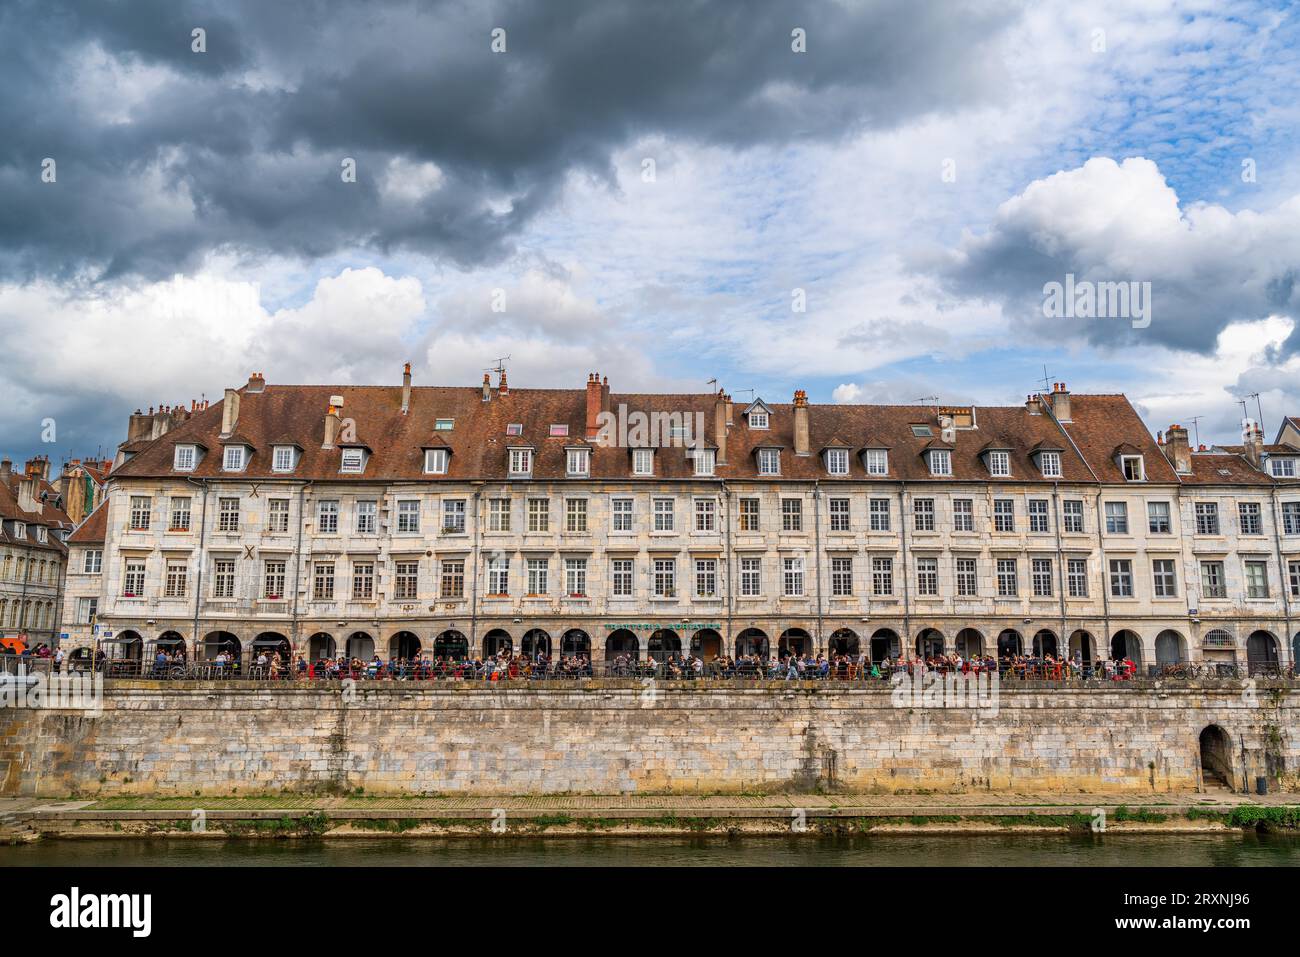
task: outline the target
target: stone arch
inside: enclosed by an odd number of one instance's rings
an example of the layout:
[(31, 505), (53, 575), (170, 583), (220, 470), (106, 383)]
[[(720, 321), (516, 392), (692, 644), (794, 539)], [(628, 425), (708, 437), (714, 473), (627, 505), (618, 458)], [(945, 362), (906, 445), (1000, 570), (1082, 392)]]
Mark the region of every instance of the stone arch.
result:
[(860, 654), (861, 643), (858, 635), (851, 629), (845, 627), (838, 629), (831, 634), (828, 644), (828, 653), (832, 655), (845, 655), (855, 657)]
[(1300, 668), (1300, 632), (1297, 632), (1292, 641), (1292, 668)]
[(778, 655), (783, 658), (789, 655), (801, 656), (811, 654), (813, 649), (812, 638), (806, 630), (799, 628), (789, 628), (781, 634), (778, 644)]
[(979, 631), (973, 628), (964, 628), (959, 631), (955, 639), (955, 645), (956, 653), (965, 659), (969, 659), (983, 654), (983, 636)]
[(156, 641), (156, 646), (171, 653), (175, 653), (178, 649), (184, 651), (186, 647), (186, 639), (178, 632), (174, 630), (167, 630), (160, 634)]
[(1040, 629), (1034, 635), (1032, 641), (1032, 652), (1034, 657), (1042, 658), (1048, 656), (1059, 657), (1059, 648), (1057, 635), (1049, 629)]
[(770, 646), (769, 639), (766, 633), (760, 629), (751, 627), (743, 630), (737, 635), (735, 642), (735, 653), (736, 657), (756, 655), (765, 659), (770, 655)]
[(434, 643), (434, 654), (437, 659), (463, 660), (468, 658), (469, 654), (468, 640), (462, 632), (454, 629), (449, 629), (436, 636)]
[(1142, 641), (1140, 636), (1134, 631), (1130, 629), (1121, 629), (1112, 636), (1111, 643), (1111, 655), (1112, 659), (1120, 660), (1126, 658), (1130, 658), (1137, 669), (1141, 673), (1142, 665)]
[(236, 661), (240, 660), (242, 656), (242, 646), (240, 640), (235, 634), (225, 631), (215, 631), (207, 634), (204, 638), (201, 648), (202, 659), (210, 661), (223, 651), (233, 655)]
[(926, 658), (942, 657), (945, 650), (944, 636), (940, 631), (934, 628), (925, 628), (920, 631), (916, 640), (916, 650), (919, 657)]
[(999, 633), (997, 640), (997, 654), (999, 658), (1022, 655), (1024, 650), (1023, 639), (1020, 633), (1014, 629), (1005, 629)]
[(722, 636), (715, 629), (700, 629), (692, 635), (690, 643), (691, 654), (708, 662), (722, 655), (723, 650)]
[(344, 654), (350, 659), (354, 658), (364, 661), (369, 661), (375, 655), (375, 643), (373, 638), (369, 633), (362, 631), (357, 631), (348, 636)]
[(1201, 731), (1199, 737), (1199, 750), (1203, 784), (1207, 786), (1220, 785), (1232, 791), (1234, 778), (1231, 739), (1223, 728), (1215, 724), (1209, 724)]
[(422, 648), (421, 642), (416, 634), (407, 630), (394, 633), (389, 640), (389, 657), (394, 660), (403, 659), (411, 660), (419, 658)]
[(874, 632), (870, 640), (870, 652), (872, 660), (878, 662), (888, 658), (897, 659), (901, 654), (901, 639), (897, 632), (888, 628), (881, 628)]
[(607, 661), (612, 661), (620, 655), (626, 655), (634, 659), (639, 659), (640, 650), (639, 645), (639, 640), (635, 633), (628, 629), (616, 629), (607, 636), (605, 644), (605, 656)]
[(552, 643), (550, 634), (541, 628), (533, 628), (525, 632), (521, 640), (521, 654), (530, 659), (535, 659), (539, 656), (550, 656)]
[(486, 632), (483, 639), (483, 654), (484, 658), (493, 657), (502, 653), (509, 655), (513, 652), (513, 638), (505, 629), (495, 628)]
[(1069, 641), (1069, 651), (1072, 659), (1077, 651), (1080, 659), (1084, 664), (1092, 664), (1096, 659), (1096, 642), (1092, 634), (1086, 630), (1078, 629), (1071, 634)]
[(287, 663), (292, 660), (292, 652), (290, 642), (282, 633), (266, 631), (259, 634), (255, 637), (250, 646), (250, 653), (254, 662), (260, 652), (265, 651), (269, 659), (275, 651), (280, 653), (282, 662)]
[(1155, 657), (1157, 666), (1167, 666), (1179, 664), (1187, 660), (1186, 645), (1184, 638), (1180, 633), (1172, 629), (1165, 629), (1158, 634), (1155, 641)]
[(591, 641), (588, 633), (581, 629), (572, 628), (565, 631), (561, 637), (560, 648), (561, 656), (566, 657), (583, 656), (590, 659), (591, 653)]
[(116, 633), (115, 637), (104, 641), (110, 647), (106, 652), (106, 658), (131, 661), (142, 661), (144, 640), (141, 634), (133, 629), (127, 629)]
[(680, 654), (682, 649), (680, 638), (675, 631), (668, 629), (659, 629), (652, 633), (649, 642), (648, 652), (649, 657), (659, 662), (665, 661), (674, 654)]
[(1279, 666), (1278, 643), (1276, 637), (1269, 631), (1261, 629), (1251, 633), (1247, 640), (1247, 661), (1250, 674), (1265, 673), (1276, 671)]
[(308, 656), (311, 661), (318, 661), (325, 658), (333, 658), (335, 654), (335, 640), (331, 634), (324, 632), (315, 632), (308, 640)]

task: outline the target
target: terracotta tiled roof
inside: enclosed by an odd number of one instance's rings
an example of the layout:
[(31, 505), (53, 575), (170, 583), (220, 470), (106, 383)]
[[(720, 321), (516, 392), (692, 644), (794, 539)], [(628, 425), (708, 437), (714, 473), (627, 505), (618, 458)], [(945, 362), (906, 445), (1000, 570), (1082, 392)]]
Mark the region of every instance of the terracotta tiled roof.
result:
[(1148, 482), (1178, 483), (1178, 477), (1125, 395), (1076, 395), (1071, 396), (1071, 421), (1062, 426), (1096, 474), (1097, 479), (1105, 483), (1124, 483), (1125, 479), (1114, 456), (1117, 447), (1128, 442), (1142, 456)]
[(1256, 469), (1240, 454), (1223, 449), (1205, 452), (1192, 452), (1191, 457), (1192, 473), (1182, 477), (1186, 484), (1204, 485), (1209, 484), (1244, 484), (1269, 486), (1275, 484), (1275, 480), (1265, 473)]
[(100, 544), (105, 542), (108, 510), (105, 503), (101, 501), (91, 514), (85, 518), (68, 539), (68, 544)]

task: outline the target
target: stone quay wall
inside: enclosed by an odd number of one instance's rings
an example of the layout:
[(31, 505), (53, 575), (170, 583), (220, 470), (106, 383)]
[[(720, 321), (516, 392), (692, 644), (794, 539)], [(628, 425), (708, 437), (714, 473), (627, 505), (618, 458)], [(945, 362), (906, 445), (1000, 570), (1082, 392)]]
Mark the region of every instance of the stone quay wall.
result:
[(900, 792), (1141, 793), (1187, 791), (1204, 787), (1202, 734), (1208, 726), (1218, 745), (1213, 761), (1235, 789), (1254, 788), (1257, 776), (1267, 777), (1271, 790), (1300, 790), (1300, 684), (1282, 682), (1133, 683), (1102, 687), (1002, 687), (987, 708), (938, 707), (893, 693), (888, 686), (845, 686), (792, 682), (659, 682), (591, 680), (558, 686), (500, 686), (481, 683), (269, 686), (250, 682), (166, 684), (143, 681), (111, 682), (100, 713), (0, 708), (0, 795), (70, 795), (389, 794), (711, 793), (777, 791)]

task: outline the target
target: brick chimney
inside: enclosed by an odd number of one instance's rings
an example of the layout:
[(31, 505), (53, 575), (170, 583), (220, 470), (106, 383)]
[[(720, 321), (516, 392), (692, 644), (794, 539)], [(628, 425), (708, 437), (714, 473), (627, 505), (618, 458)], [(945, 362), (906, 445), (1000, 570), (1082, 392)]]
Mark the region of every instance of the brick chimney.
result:
[(1262, 430), (1257, 422), (1247, 419), (1243, 423), (1243, 441), (1245, 456), (1252, 466), (1257, 469), (1262, 469), (1263, 449), (1264, 438)]
[(411, 387), (412, 379), (410, 362), (404, 363), (401, 411), (403, 415), (409, 415), (411, 395)]
[(806, 456), (810, 454), (810, 440), (809, 415), (805, 390), (796, 390), (794, 394), (794, 453), (799, 456)]
[(12, 474), (12, 461), (6, 457), (0, 460), (0, 482), (8, 487)]
[(482, 401), (487, 402), (491, 402), (492, 392), (490, 381), (490, 374), (484, 371), (482, 387)]
[(1191, 452), (1186, 428), (1175, 424), (1168, 427), (1165, 434), (1165, 455), (1174, 467), (1176, 472), (1182, 474), (1190, 474), (1192, 470), (1191, 461)]
[(714, 440), (717, 446), (716, 464), (727, 464), (727, 434), (729, 398), (722, 389), (719, 389), (714, 402)]
[(132, 443), (149, 437), (152, 426), (152, 415), (144, 413), (138, 407), (133, 414), (129, 417), (127, 442)]
[(342, 396), (332, 396), (327, 411), (324, 421), (324, 439), (322, 449), (334, 449), (338, 435), (341, 422), (339, 411), (342, 405)]
[(38, 497), (39, 480), (35, 471), (30, 469), (19, 479), (17, 491), (17, 503), (19, 508), (24, 511), (41, 513), (43, 509)]
[(586, 384), (586, 402), (585, 435), (588, 440), (594, 439), (598, 436), (600, 429), (600, 422), (599, 417), (602, 412), (608, 411), (608, 381), (606, 377), (603, 384), (598, 373), (590, 373)]
[(1072, 422), (1071, 413), (1070, 395), (1064, 382), (1053, 383), (1053, 389), (1050, 397), (1052, 413), (1059, 422)]
[(48, 457), (42, 456), (36, 456), (26, 461), (24, 471), (27, 476), (34, 476), (48, 481), (49, 475), (49, 462)]
[(259, 372), (254, 372), (249, 377), (246, 388), (246, 392), (250, 394), (262, 393), (265, 389), (265, 379), (263, 373)]
[(235, 430), (238, 420), (240, 405), (240, 393), (236, 390), (227, 388), (224, 393), (221, 434), (222, 438), (229, 437)]
[(1041, 414), (1041, 410), (1040, 397), (1036, 394), (1031, 394), (1027, 396), (1025, 407), (1028, 413), (1035, 415)]

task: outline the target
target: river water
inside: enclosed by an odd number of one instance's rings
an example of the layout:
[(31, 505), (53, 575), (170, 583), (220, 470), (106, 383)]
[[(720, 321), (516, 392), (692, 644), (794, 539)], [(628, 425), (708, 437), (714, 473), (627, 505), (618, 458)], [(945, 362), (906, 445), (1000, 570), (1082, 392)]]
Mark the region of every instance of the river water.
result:
[(609, 837), (394, 838), (213, 840), (117, 839), (49, 840), (32, 845), (0, 847), (0, 866), (368, 866), (825, 866), (1300, 866), (1300, 837), (1251, 833), (1164, 835), (940, 835), (783, 836)]

